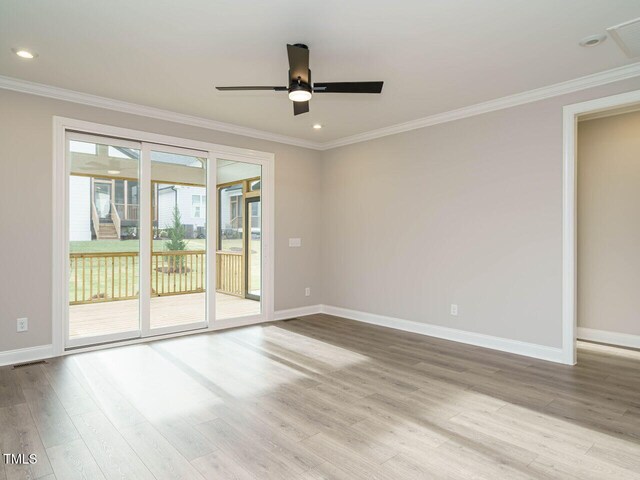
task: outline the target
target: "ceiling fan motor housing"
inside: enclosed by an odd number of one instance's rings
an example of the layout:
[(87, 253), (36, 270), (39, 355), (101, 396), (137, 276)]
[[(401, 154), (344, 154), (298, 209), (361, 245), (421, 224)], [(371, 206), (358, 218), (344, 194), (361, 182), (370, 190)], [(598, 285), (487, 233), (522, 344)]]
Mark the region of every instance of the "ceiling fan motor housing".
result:
[[(288, 90), (290, 98), (294, 101), (306, 101), (310, 99), (312, 95), (313, 90), (311, 84), (311, 72), (312, 71), (308, 70), (308, 77), (309, 83), (302, 82), (299, 76), (297, 79), (291, 78), (291, 72), (289, 72), (290, 82), (289, 88)], [(292, 92), (305, 92), (307, 93), (300, 96), (301, 100), (296, 100), (293, 98), (297, 95)]]

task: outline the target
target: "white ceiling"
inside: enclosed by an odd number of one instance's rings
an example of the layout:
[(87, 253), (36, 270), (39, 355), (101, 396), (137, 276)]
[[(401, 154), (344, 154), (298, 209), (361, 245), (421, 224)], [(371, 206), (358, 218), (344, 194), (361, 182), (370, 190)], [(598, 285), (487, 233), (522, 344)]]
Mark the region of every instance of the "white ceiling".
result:
[[(374, 0), (234, 0), (223, 1), (201, 0), (57, 0), (21, 1), (0, 1), (0, 75), (8, 76), (310, 140), (325, 142), (606, 70), (640, 60), (627, 58), (610, 38), (594, 49), (577, 46), (583, 36), (605, 32), (606, 28), (640, 16), (640, 0), (402, 0), (394, 2)], [(213, 85), (286, 85), (287, 73), (286, 43), (304, 43), (309, 46), (313, 81), (384, 80), (383, 95), (316, 94), (311, 101), (311, 113), (294, 117), (286, 92), (218, 93)], [(29, 47), (40, 55), (28, 62), (11, 53), (11, 47)], [(314, 122), (326, 126), (320, 131), (310, 128)]]

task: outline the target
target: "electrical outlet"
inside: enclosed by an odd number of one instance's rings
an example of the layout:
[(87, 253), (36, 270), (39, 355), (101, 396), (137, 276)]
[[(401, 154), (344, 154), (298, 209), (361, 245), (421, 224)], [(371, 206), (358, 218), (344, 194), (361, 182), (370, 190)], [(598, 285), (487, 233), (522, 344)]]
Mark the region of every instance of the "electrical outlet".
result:
[(308, 287), (306, 287), (305, 290), (305, 296), (307, 296), (307, 297), (311, 295), (311, 289)]
[(454, 316), (458, 316), (458, 305), (456, 304), (451, 304), (450, 309), (450, 315)]
[(28, 331), (28, 318), (18, 318), (17, 321), (17, 332), (23, 332)]

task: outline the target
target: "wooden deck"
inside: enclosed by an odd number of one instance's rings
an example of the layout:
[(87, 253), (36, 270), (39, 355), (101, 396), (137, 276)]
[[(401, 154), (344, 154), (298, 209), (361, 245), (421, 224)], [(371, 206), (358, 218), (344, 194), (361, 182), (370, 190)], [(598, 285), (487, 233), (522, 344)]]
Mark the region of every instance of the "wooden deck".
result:
[[(69, 321), (70, 339), (90, 336), (103, 335), (134, 330), (138, 329), (138, 300), (125, 300), (120, 301), (75, 305), (69, 306)], [(151, 327), (155, 328), (180, 325), (204, 321), (205, 311), (205, 294), (201, 293), (157, 297), (151, 298)], [(216, 293), (216, 316), (217, 320), (258, 314), (261, 310), (259, 302), (225, 294)]]

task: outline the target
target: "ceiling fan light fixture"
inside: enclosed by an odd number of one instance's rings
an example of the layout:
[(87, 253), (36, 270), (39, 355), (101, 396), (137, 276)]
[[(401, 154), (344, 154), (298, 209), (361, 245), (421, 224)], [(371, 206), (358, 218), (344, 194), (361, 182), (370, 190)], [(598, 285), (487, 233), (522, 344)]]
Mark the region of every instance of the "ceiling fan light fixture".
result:
[(301, 85), (292, 85), (289, 90), (289, 99), (295, 102), (305, 102), (311, 100), (312, 94), (309, 87), (299, 84)]

